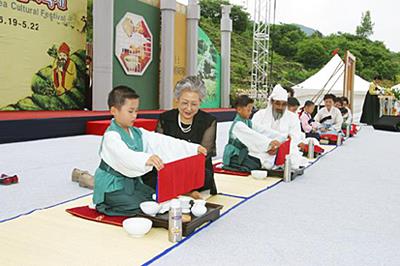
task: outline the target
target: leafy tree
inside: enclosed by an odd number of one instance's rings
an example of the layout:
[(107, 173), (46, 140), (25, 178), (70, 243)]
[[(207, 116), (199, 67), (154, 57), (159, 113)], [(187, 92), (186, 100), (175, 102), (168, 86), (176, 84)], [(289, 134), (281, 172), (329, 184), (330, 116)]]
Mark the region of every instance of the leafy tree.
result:
[(322, 43), (319, 38), (309, 38), (311, 39), (306, 39), (299, 43), (297, 47), (298, 49), (296, 56), (296, 60), (304, 65), (305, 68), (310, 69), (320, 68), (329, 58), (328, 54)]
[(273, 25), (271, 28), (271, 34), (272, 45), (273, 51), (285, 57), (292, 58), (296, 55), (297, 51), (297, 43), (306, 38), (306, 34), (300, 30), (298, 26), (290, 24), (284, 24), (280, 25)]
[[(221, 5), (229, 5), (229, 1), (213, 0), (200, 0), (201, 14), (201, 18), (207, 18), (211, 19), (213, 23), (219, 25), (221, 17)], [(247, 12), (243, 11), (243, 8), (237, 5), (232, 5), (231, 14), (230, 16), (232, 20), (233, 24), (233, 31), (241, 33), (247, 30), (251, 25), (250, 20), (250, 16)]]
[(356, 35), (362, 37), (366, 38), (370, 37), (373, 33), (373, 30), (374, 24), (371, 19), (370, 11), (366, 11), (366, 12), (362, 14), (361, 20), (361, 24), (356, 28)]
[[(332, 51), (337, 51), (340, 57), (344, 58), (345, 52), (349, 49), (356, 57), (356, 73), (367, 80), (372, 80), (375, 75), (381, 75), (389, 85), (400, 83), (400, 53), (393, 53), (380, 41), (372, 41), (363, 36), (340, 32), (326, 36), (317, 31), (308, 37), (297, 25), (280, 24), (271, 26), (271, 43), (273, 54), (273, 61), (268, 63), (272, 68), (272, 72), (268, 78), (270, 84), (280, 83), (284, 86), (290, 87), (303, 81), (315, 73), (332, 58)], [(239, 91), (250, 89), (252, 58), (252, 23), (251, 20), (244, 31), (235, 30), (235, 23), (232, 35), (231, 66), (231, 89), (233, 97)], [(223, 1), (211, 0), (202, 0), (201, 4), (210, 9), (202, 10), (205, 14), (200, 21), (200, 25), (210, 38), (218, 50), (220, 49), (220, 5)]]

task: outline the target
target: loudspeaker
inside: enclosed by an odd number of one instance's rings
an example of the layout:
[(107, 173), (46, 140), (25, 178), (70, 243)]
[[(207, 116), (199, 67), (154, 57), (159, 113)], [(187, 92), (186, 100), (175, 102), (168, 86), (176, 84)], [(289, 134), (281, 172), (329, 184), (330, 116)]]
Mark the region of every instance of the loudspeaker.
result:
[(389, 131), (393, 131), (400, 132), (400, 116), (381, 116), (373, 125), (374, 129), (384, 130)]

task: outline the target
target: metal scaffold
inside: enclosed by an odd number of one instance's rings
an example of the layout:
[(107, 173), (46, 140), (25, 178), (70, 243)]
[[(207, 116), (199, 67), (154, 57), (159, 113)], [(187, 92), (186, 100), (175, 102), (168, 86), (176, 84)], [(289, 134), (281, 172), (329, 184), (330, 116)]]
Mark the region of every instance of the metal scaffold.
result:
[(250, 94), (252, 98), (261, 99), (267, 98), (268, 94), (268, 71), (269, 47), (270, 35), (271, 15), (272, 11), (271, 4), (272, 0), (255, 0), (254, 11), (253, 42), (252, 59), (251, 86), (251, 92)]

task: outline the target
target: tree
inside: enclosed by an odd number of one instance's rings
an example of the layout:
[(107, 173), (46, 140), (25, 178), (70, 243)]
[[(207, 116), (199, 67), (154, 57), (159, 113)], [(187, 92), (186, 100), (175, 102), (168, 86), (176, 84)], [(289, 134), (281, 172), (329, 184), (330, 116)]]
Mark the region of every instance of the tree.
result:
[[(221, 5), (229, 5), (229, 1), (222, 0), (200, 0), (201, 14), (201, 18), (210, 18), (214, 24), (220, 24), (221, 14)], [(251, 26), (250, 19), (250, 15), (246, 12), (240, 6), (236, 5), (232, 5), (231, 13), (230, 16), (232, 20), (233, 27), (233, 31), (240, 33), (244, 32)]]
[(373, 30), (374, 24), (371, 19), (370, 11), (365, 11), (367, 12), (363, 13), (362, 12), (361, 25), (357, 26), (356, 31), (356, 35), (360, 37), (368, 38), (369, 37), (373, 34)]
[(320, 39), (318, 38), (310, 38), (302, 41), (297, 45), (298, 50), (296, 56), (296, 61), (302, 63), (306, 69), (314, 69), (322, 67), (325, 63), (329, 60), (330, 56), (324, 47)]
[(305, 33), (296, 25), (292, 24), (284, 24), (280, 25), (273, 25), (271, 28), (271, 35), (272, 45), (273, 51), (281, 55), (290, 59), (296, 55), (297, 49), (296, 44), (301, 41), (307, 37)]

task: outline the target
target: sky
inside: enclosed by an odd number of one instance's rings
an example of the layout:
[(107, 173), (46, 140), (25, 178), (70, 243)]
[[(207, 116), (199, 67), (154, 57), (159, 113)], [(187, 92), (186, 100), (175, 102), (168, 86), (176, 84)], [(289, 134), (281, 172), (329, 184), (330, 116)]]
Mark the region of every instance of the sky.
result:
[[(390, 50), (396, 52), (400, 52), (400, 1), (394, 0), (321, 0), (276, 0), (277, 5), (276, 10), (276, 23), (297, 23), (320, 31), (322, 34), (327, 35), (341, 31), (355, 34), (356, 26), (360, 25), (362, 13), (368, 10), (370, 11), (372, 20), (375, 24), (373, 29), (374, 33), (370, 38), (373, 40), (383, 41)], [(249, 14), (253, 12), (255, 0), (230, 0), (230, 3), (248, 6)], [(187, 0), (178, 0), (178, 2), (187, 3)]]

